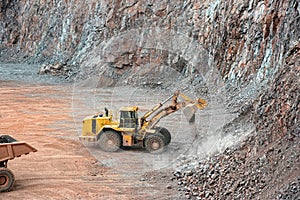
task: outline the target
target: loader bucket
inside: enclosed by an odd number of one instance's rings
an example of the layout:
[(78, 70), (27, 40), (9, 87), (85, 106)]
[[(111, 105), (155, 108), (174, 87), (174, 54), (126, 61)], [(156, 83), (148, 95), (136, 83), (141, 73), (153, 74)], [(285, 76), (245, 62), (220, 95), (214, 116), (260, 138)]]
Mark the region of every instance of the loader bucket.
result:
[(195, 123), (195, 114), (197, 110), (197, 107), (194, 105), (187, 105), (183, 110), (183, 112), (188, 122), (191, 124), (191, 123)]

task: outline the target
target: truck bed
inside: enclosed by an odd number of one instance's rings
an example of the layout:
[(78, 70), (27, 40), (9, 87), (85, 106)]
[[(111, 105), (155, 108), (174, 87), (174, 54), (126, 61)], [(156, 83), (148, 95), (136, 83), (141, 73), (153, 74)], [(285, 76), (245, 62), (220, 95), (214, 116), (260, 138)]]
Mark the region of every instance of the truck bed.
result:
[(31, 152), (35, 152), (38, 150), (33, 147), (25, 142), (20, 142), (16, 141), (18, 142), (6, 143), (0, 143), (0, 162), (13, 159), (16, 157), (20, 157), (21, 155), (28, 154)]

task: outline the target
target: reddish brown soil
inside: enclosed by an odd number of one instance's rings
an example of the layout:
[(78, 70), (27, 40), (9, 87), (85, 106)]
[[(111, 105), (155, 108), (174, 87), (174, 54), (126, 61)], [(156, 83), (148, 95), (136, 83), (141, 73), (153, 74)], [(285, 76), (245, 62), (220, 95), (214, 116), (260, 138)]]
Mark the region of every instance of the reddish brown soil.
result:
[[(104, 166), (90, 155), (86, 148), (78, 139), (78, 135), (74, 127), (71, 108), (71, 86), (36, 85), (12, 82), (0, 82), (0, 118), (1, 122), (0, 130), (0, 134), (8, 134), (20, 141), (25, 141), (38, 149), (38, 152), (29, 154), (13, 160), (9, 161), (8, 166), (14, 173), (16, 181), (12, 191), (0, 194), (0, 199), (151, 199), (174, 199), (176, 196), (176, 188), (169, 184), (169, 177), (162, 173), (158, 174), (154, 173), (152, 181), (144, 181), (139, 174), (133, 174), (134, 166), (128, 167), (128, 173), (122, 172), (116, 172), (112, 169)], [(126, 155), (118, 155), (127, 159)]]

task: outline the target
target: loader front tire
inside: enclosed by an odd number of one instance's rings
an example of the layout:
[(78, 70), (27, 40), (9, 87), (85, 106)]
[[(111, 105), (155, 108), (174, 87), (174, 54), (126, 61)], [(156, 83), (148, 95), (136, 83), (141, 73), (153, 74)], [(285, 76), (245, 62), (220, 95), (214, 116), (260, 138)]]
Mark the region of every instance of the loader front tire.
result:
[(0, 192), (5, 192), (10, 190), (14, 184), (15, 180), (13, 173), (8, 169), (6, 168), (0, 168)]
[(109, 152), (114, 152), (120, 149), (122, 142), (122, 140), (120, 134), (115, 131), (105, 131), (101, 133), (98, 140), (99, 147), (104, 151)]
[(163, 141), (165, 141), (165, 145), (168, 145), (171, 141), (171, 135), (169, 131), (167, 131), (169, 130), (163, 127), (157, 127), (156, 130), (162, 135), (163, 135), (165, 140)]
[(160, 134), (149, 134), (145, 139), (144, 144), (147, 151), (151, 153), (162, 153), (165, 149), (165, 141), (164, 136), (163, 136)]

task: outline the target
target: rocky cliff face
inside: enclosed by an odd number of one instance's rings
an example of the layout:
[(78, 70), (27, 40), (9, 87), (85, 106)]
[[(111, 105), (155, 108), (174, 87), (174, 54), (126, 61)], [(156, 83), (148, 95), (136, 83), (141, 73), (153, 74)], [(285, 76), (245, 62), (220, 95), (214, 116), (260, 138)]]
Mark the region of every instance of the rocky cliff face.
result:
[[(298, 109), (298, 82), (293, 80), (299, 75), (300, 22), (299, 18), (300, 4), (295, 0), (273, 1), (219, 1), (139, 1), (135, 0), (125, 1), (97, 1), (93, 0), (85, 1), (28, 1), (24, 0), (14, 1), (5, 0), (0, 3), (0, 22), (1, 52), (0, 58), (4, 62), (29, 62), (73, 66), (83, 66), (82, 77), (96, 73), (102, 79), (101, 83), (107, 85), (113, 85), (121, 79), (130, 84), (140, 83), (146, 76), (140, 76), (142, 70), (145, 75), (158, 66), (170, 67), (194, 84), (208, 87), (214, 82), (206, 78), (210, 68), (216, 68), (223, 82), (225, 82), (230, 93), (229, 98), (239, 97), (235, 103), (242, 103), (243, 110), (249, 111), (249, 105), (254, 105), (255, 112), (253, 118), (261, 128), (275, 124), (283, 129), (295, 128), (298, 118), (289, 111)], [(264, 115), (275, 116), (279, 123), (266, 123), (260, 119)], [(155, 75), (159, 77), (153, 82), (162, 84), (165, 74), (160, 71), (167, 71), (163, 67)], [(202, 78), (206, 79), (206, 84), (200, 85)], [(235, 104), (237, 108), (241, 108), (241, 104)], [(245, 100), (250, 101), (245, 106)], [(210, 75), (210, 79), (217, 78)]]
[[(300, 24), (300, 3), (296, 0), (252, 0), (240, 1), (202, 0), (172, 1), (138, 0), (96, 1), (58, 0), (54, 1), (44, 0), (2, 0), (0, 4), (0, 28), (1, 48), (0, 61), (5, 62), (29, 62), (69, 66), (73, 70), (80, 68), (79, 76), (82, 80), (96, 73), (100, 85), (111, 86), (118, 84), (145, 84), (167, 88), (178, 79), (183, 83), (191, 85), (204, 94), (203, 89), (214, 90), (213, 85), (222, 86), (227, 95), (226, 100), (231, 110), (238, 112), (241, 119), (249, 120), (255, 124), (260, 143), (257, 147), (265, 148), (265, 146), (286, 137), (299, 139), (299, 116)], [(173, 78), (165, 80), (168, 75)]]

